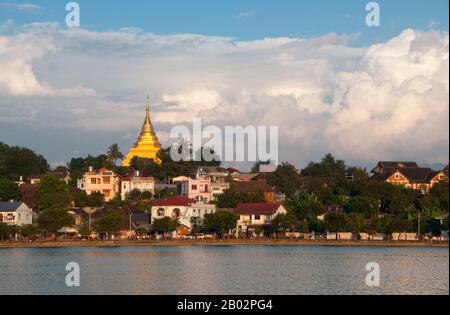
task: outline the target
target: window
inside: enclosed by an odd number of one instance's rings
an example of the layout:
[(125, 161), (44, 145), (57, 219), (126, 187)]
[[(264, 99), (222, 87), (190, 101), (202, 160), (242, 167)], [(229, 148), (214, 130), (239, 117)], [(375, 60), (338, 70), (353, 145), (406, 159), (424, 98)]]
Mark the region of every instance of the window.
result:
[(197, 190), (197, 185), (192, 185), (191, 188), (193, 190)]
[(177, 208), (173, 210), (172, 213), (172, 218), (179, 218), (180, 216), (180, 209)]
[(103, 184), (110, 184), (111, 183), (111, 179), (108, 177), (103, 177)]
[(95, 178), (91, 178), (91, 184), (95, 184), (93, 185), (97, 184), (97, 179)]
[(165, 210), (162, 208), (161, 208), (157, 210), (157, 214), (160, 218), (161, 217), (165, 215)]
[(254, 215), (254, 220), (260, 220), (261, 218), (262, 217), (258, 214), (256, 215)]

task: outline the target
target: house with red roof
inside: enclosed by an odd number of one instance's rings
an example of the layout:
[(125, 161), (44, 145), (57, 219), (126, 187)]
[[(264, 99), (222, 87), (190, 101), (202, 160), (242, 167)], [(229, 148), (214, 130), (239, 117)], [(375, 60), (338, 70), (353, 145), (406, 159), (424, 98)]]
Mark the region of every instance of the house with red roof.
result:
[(197, 202), (193, 199), (181, 196), (174, 196), (160, 200), (156, 200), (150, 203), (151, 211), (151, 221), (152, 225), (155, 219), (161, 219), (165, 217), (170, 217), (178, 220), (180, 224), (190, 230), (193, 226), (193, 222), (197, 221), (198, 222), (202, 220), (206, 214), (215, 213), (216, 209), (215, 204), (206, 204), (201, 202)]
[(281, 203), (241, 203), (235, 208), (234, 212), (239, 215), (239, 219), (237, 225), (237, 231), (238, 235), (254, 235), (255, 230), (262, 229), (264, 234), (269, 234), (272, 224), (272, 220), (278, 215), (287, 213), (287, 211)]

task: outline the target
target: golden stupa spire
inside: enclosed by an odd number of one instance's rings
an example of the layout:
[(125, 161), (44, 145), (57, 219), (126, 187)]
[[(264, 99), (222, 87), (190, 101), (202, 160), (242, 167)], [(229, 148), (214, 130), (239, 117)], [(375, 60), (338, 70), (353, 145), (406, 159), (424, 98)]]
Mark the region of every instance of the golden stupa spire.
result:
[(145, 119), (139, 136), (133, 147), (130, 151), (125, 159), (122, 164), (124, 166), (130, 166), (131, 160), (136, 156), (140, 158), (153, 159), (156, 163), (160, 164), (161, 162), (157, 156), (161, 148), (159, 141), (154, 131), (150, 116), (150, 97), (147, 95), (146, 114)]

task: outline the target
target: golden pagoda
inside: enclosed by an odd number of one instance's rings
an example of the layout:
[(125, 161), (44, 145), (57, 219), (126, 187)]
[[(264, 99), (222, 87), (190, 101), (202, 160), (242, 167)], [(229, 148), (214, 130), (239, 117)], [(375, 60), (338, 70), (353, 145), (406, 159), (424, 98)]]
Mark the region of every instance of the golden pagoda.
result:
[(149, 159), (153, 159), (155, 163), (159, 164), (163, 163), (157, 156), (161, 149), (161, 146), (155, 133), (151, 122), (150, 115), (150, 98), (147, 96), (146, 117), (140, 134), (134, 145), (130, 150), (125, 160), (123, 161), (122, 166), (130, 167), (131, 161), (135, 156), (141, 158)]

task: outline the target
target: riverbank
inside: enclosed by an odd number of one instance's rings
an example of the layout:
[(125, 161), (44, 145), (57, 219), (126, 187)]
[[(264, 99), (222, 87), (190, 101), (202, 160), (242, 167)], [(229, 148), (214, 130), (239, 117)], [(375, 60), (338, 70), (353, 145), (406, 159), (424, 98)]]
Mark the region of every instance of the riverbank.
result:
[(449, 241), (442, 242), (410, 241), (331, 241), (319, 240), (315, 241), (299, 240), (206, 240), (198, 241), (186, 240), (144, 241), (112, 240), (110, 241), (55, 241), (33, 242), (0, 242), (0, 249), (5, 248), (52, 248), (75, 247), (110, 247), (129, 246), (133, 247), (140, 246), (158, 247), (165, 246), (345, 246), (352, 246), (395, 247), (449, 247)]

